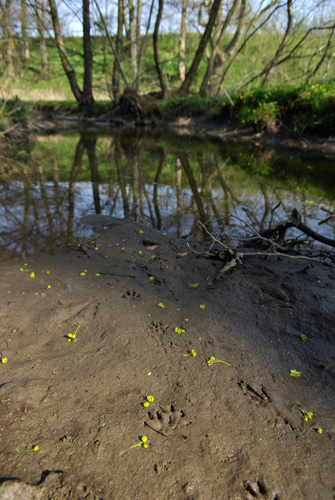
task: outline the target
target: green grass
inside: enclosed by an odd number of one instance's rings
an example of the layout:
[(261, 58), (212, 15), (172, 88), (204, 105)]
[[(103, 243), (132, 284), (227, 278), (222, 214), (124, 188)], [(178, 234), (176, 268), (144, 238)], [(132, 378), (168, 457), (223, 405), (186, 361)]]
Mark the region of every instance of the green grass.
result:
[[(313, 84), (305, 84), (301, 75), (315, 66), (315, 61), (297, 52), (297, 58), (277, 68), (269, 85), (264, 89), (256, 79), (250, 87), (239, 90), (237, 84), (263, 67), (271, 58), (277, 46), (277, 39), (266, 32), (254, 37), (239, 55), (224, 81), (224, 88), (228, 91), (230, 99), (226, 96), (201, 98), (197, 95), (206, 67), (205, 57), (201, 63), (192, 88), (193, 95), (186, 97), (172, 97), (157, 104), (156, 109), (163, 117), (172, 113), (183, 115), (198, 115), (207, 111), (212, 118), (236, 117), (241, 127), (251, 126), (259, 129), (280, 120), (294, 130), (301, 132), (314, 133), (325, 136), (335, 133), (335, 83), (323, 84), (317, 81), (317, 77), (325, 73), (322, 67)], [(37, 39), (32, 39), (30, 48), (31, 56), (29, 61), (21, 70), (21, 78), (16, 78), (7, 88), (13, 96), (17, 95), (21, 104), (13, 97), (5, 105), (0, 103), (0, 131), (18, 122), (26, 125), (31, 108), (55, 109), (68, 114), (77, 113), (76, 104), (61, 64), (58, 52), (52, 40), (47, 40), (47, 47), (50, 70), (47, 77), (42, 77), (41, 73), (39, 47)], [(115, 112), (111, 99), (110, 92), (114, 58), (105, 39), (92, 37), (94, 58), (93, 69), (93, 81), (96, 104), (93, 113), (98, 116)], [(179, 84), (178, 77), (178, 39), (176, 34), (166, 34), (159, 37), (161, 63), (173, 96)], [(152, 39), (148, 36), (142, 70), (140, 93), (145, 94), (160, 91), (153, 55)], [(82, 38), (65, 38), (65, 43), (70, 61), (74, 67), (80, 84), (83, 79), (83, 57)], [(196, 34), (188, 34), (186, 48), (186, 67), (190, 65), (200, 37)], [(129, 47), (124, 39), (123, 66), (129, 82), (134, 79), (129, 66)], [(313, 44), (320, 43), (320, 38), (310, 36), (303, 50), (312, 52)], [(335, 78), (335, 68), (330, 67), (327, 77), (331, 83)], [(11, 107), (14, 102), (16, 107), (14, 113)], [(224, 40), (225, 47), (229, 42), (228, 38)], [(0, 73), (0, 85), (4, 76)], [(291, 46), (297, 41), (292, 39)]]
[[(39, 48), (37, 39), (31, 39), (30, 50), (31, 58), (21, 69), (21, 77), (16, 77), (9, 87), (22, 99), (34, 101), (38, 99), (53, 100), (72, 100), (73, 96), (61, 65), (57, 48), (51, 39), (47, 39), (47, 49), (50, 71), (47, 78), (42, 78)], [(231, 92), (240, 84), (246, 82), (269, 62), (276, 50), (278, 38), (269, 33), (262, 33), (251, 39), (247, 45), (238, 56), (228, 72), (223, 84), (225, 89)], [(322, 41), (319, 35), (311, 35), (306, 41), (301, 50), (296, 52), (296, 57), (281, 65), (276, 69), (269, 83), (273, 86), (287, 84), (302, 85), (309, 71), (315, 66), (318, 59), (309, 56)], [(92, 37), (94, 89), (96, 99), (109, 99), (114, 58), (107, 41), (99, 37)], [(178, 69), (178, 34), (166, 34), (159, 37), (159, 45), (161, 65), (168, 81), (169, 88), (172, 92), (179, 86)], [(140, 84), (140, 94), (160, 91), (157, 74), (154, 62), (152, 38), (148, 37), (145, 51)], [(78, 80), (81, 86), (83, 79), (83, 54), (82, 39), (72, 37), (64, 39), (69, 59), (76, 72)], [(199, 41), (199, 34), (188, 34), (186, 45), (186, 69), (189, 68)], [(135, 77), (131, 71), (129, 63), (129, 43), (124, 38), (123, 47), (122, 63), (128, 80), (131, 85)], [(195, 94), (199, 90), (206, 67), (206, 57), (202, 61), (191, 89)], [(335, 68), (330, 65), (326, 80), (331, 81), (335, 79)], [(325, 72), (327, 65), (327, 60), (317, 74), (315, 79), (316, 83)], [(288, 49), (293, 47), (300, 35), (298, 33), (291, 41)], [(231, 39), (225, 38), (223, 48), (227, 46)], [(258, 86), (261, 82), (256, 80), (253, 85)], [(0, 66), (0, 82), (2, 76)]]

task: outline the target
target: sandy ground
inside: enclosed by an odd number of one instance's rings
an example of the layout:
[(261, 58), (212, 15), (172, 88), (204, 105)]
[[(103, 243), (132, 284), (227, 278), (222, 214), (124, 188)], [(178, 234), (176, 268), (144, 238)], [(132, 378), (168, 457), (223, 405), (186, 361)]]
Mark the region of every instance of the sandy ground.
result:
[[(186, 244), (130, 222), (93, 216), (96, 240), (52, 256), (42, 255), (24, 264), (1, 264), (1, 346), (8, 363), (0, 363), (0, 499), (7, 499), (226, 499), (331, 499), (335, 497), (334, 446), (335, 429), (334, 412), (335, 344), (334, 329), (335, 279), (333, 268), (301, 261), (251, 257), (229, 275), (221, 276), (222, 262), (180, 254), (188, 251)], [(314, 415), (306, 422), (297, 406)], [(217, 362), (209, 366), (207, 362), (212, 356), (232, 365)], [(68, 343), (68, 336), (80, 325), (75, 338)], [(298, 379), (289, 375), (292, 369), (302, 372)], [(153, 395), (155, 400), (145, 407), (146, 397)], [(186, 356), (194, 349), (197, 356)], [(186, 330), (178, 335), (176, 327)]]

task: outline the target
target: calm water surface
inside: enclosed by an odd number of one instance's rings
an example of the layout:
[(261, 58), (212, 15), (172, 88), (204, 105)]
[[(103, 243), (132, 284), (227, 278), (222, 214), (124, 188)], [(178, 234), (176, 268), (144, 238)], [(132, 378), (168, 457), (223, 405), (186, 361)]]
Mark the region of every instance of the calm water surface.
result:
[(82, 216), (96, 213), (135, 220), (178, 238), (203, 239), (207, 236), (199, 222), (205, 223), (212, 232), (222, 232), (227, 239), (243, 235), (252, 228), (259, 231), (285, 218), (294, 207), (298, 209), (304, 222), (322, 234), (334, 238), (334, 223), (332, 219), (322, 224), (335, 201), (335, 165), (325, 158), (303, 157), (301, 152), (285, 154), (259, 147), (227, 143), (218, 145), (207, 142), (199, 142), (186, 138), (172, 141), (143, 135), (87, 133), (76, 133), (48, 136), (38, 136), (15, 155), (0, 158), (0, 256), (2, 260), (21, 258), (47, 251), (90, 236), (90, 228), (79, 223)]

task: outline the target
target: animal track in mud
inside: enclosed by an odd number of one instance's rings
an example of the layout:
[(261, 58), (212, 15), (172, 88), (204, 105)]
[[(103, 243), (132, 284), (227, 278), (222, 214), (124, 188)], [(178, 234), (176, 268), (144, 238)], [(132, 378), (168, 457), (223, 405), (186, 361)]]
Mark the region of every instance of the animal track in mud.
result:
[(272, 402), (269, 396), (263, 387), (261, 389), (261, 393), (259, 393), (253, 389), (250, 385), (242, 380), (241, 380), (237, 382), (239, 386), (245, 395), (249, 395), (252, 399), (257, 401), (261, 404), (264, 404), (268, 402)]
[(279, 500), (279, 498), (277, 494), (273, 497), (269, 497), (269, 493), (263, 482), (259, 480), (257, 480), (252, 486), (249, 481), (244, 481), (243, 484), (243, 488), (254, 498), (268, 498), (266, 499), (272, 498), (272, 500)]
[(135, 300), (140, 298), (140, 294), (135, 291), (136, 290), (129, 288), (131, 289), (127, 289), (122, 295), (122, 298), (131, 299)]
[(192, 422), (187, 419), (184, 410), (181, 409), (179, 410), (172, 404), (164, 408), (160, 406), (158, 411), (148, 411), (148, 416), (152, 425), (155, 421), (157, 426), (158, 423), (161, 431), (165, 429), (168, 433), (169, 430), (174, 430), (181, 426), (189, 426)]
[(159, 321), (152, 321), (149, 326), (150, 332), (155, 333), (163, 334), (166, 333), (166, 332), (169, 327), (169, 325), (164, 325)]

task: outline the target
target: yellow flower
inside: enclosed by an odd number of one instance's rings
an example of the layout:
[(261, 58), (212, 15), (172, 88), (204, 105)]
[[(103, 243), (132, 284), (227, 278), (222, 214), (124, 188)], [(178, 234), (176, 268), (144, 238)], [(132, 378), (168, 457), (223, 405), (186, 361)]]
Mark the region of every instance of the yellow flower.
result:
[(29, 276), (32, 278), (36, 277), (35, 276), (35, 273), (33, 272), (31, 272)]
[(145, 231), (141, 230), (140, 229), (139, 234), (144, 234), (144, 232)]
[(317, 428), (316, 432), (319, 434), (322, 434), (322, 429), (321, 428)]
[(86, 272), (82, 272), (81, 274), (80, 272), (80, 276), (85, 276), (86, 274)]
[(185, 356), (191, 356), (195, 357), (197, 354), (195, 350), (193, 349), (187, 354), (182, 355)]
[(151, 403), (154, 401), (154, 396), (150, 395), (148, 397), (147, 395), (147, 400), (150, 404)]
[(5, 358), (2, 358), (1, 362), (4, 364), (6, 364), (8, 362), (8, 358), (7, 357), (3, 357)]
[(180, 334), (185, 333), (185, 329), (177, 327), (175, 329), (175, 333)]
[(230, 367), (231, 367), (231, 364), (228, 363), (224, 361), (218, 359), (212, 356), (207, 362), (208, 366), (210, 366), (214, 363), (222, 363)]
[(149, 403), (150, 402), (146, 401), (143, 403), (143, 405), (145, 408), (149, 407)]
[(291, 376), (294, 378), (299, 378), (301, 376), (301, 372), (294, 370), (296, 369), (291, 369), (290, 373), (290, 377)]
[(165, 307), (163, 303), (161, 301), (158, 305), (158, 307), (164, 308)]
[(205, 305), (200, 305), (200, 309), (204, 310), (205, 309)]
[(154, 281), (155, 279), (155, 277), (153, 276), (151, 276), (149, 277), (150, 281)]
[(147, 439), (146, 435), (141, 437), (141, 442), (134, 445), (129, 448), (133, 448), (135, 447), (140, 446), (144, 448), (148, 448)]
[(100, 273), (96, 273), (96, 276), (99, 277), (100, 275)]

